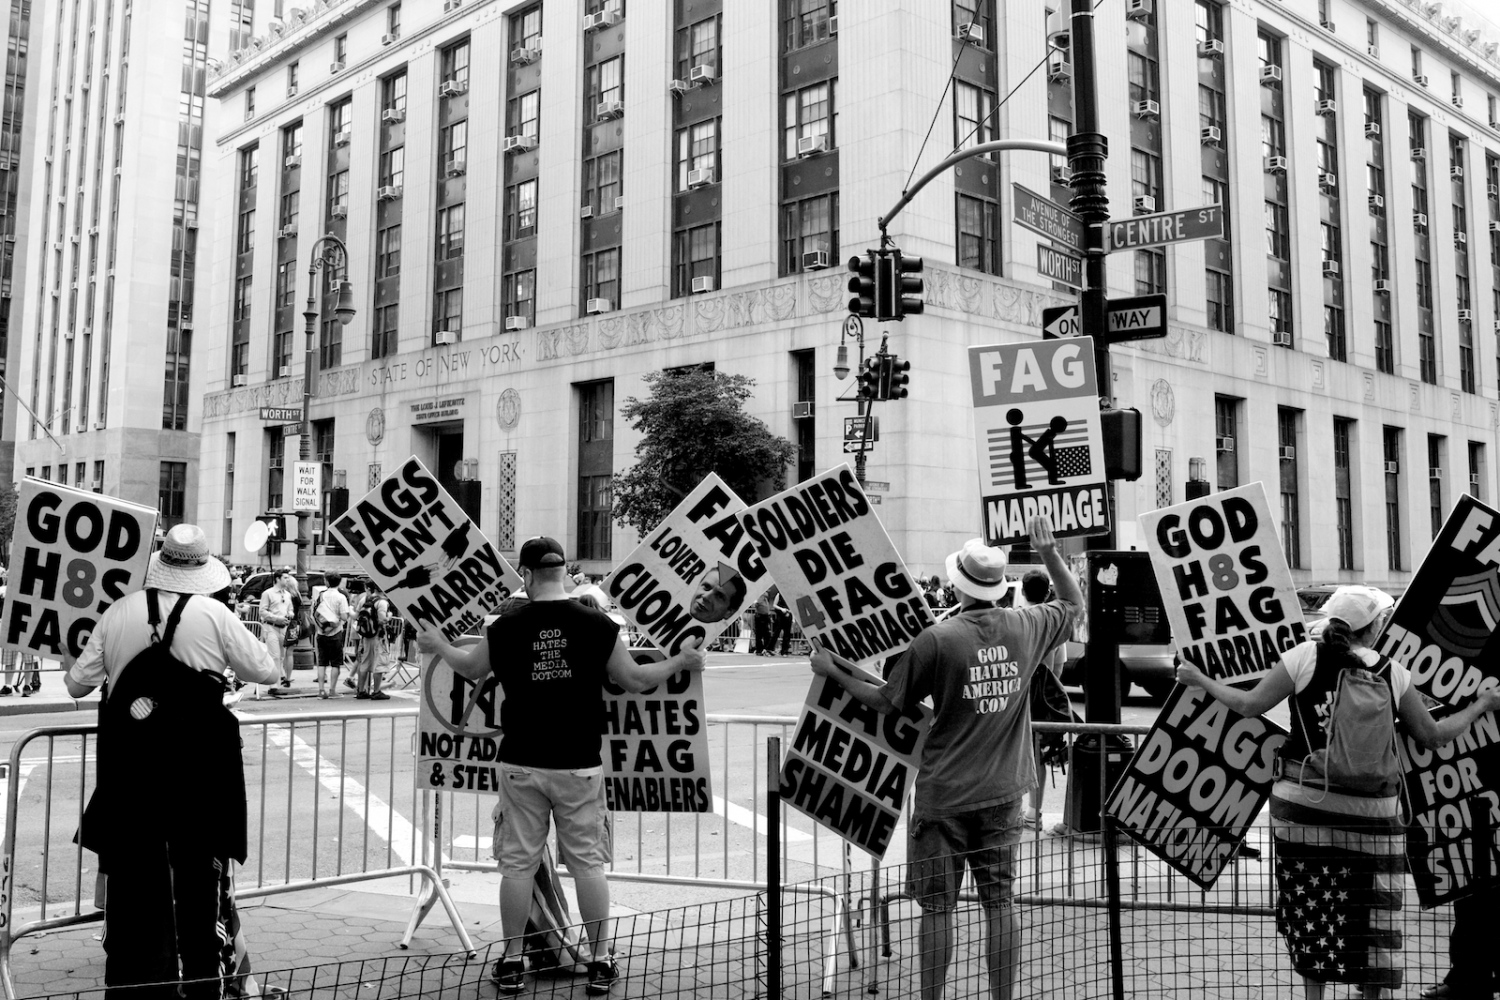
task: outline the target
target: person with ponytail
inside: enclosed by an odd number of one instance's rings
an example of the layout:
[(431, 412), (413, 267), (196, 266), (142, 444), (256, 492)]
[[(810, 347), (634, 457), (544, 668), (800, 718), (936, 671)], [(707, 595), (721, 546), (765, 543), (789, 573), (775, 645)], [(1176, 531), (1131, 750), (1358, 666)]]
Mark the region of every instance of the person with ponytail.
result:
[(1394, 608), (1393, 598), (1376, 588), (1343, 585), (1323, 605), (1327, 617), (1318, 636), (1283, 652), (1268, 674), (1249, 690), (1236, 689), (1184, 662), (1177, 667), (1177, 681), (1200, 688), (1238, 714), (1257, 717), (1284, 700), (1291, 699), (1291, 733), (1281, 752), (1271, 795), (1271, 826), (1276, 848), (1277, 922), (1308, 1000), (1322, 1000), (1326, 982), (1358, 985), (1364, 998), (1372, 1000), (1402, 986), (1401, 935), (1395, 919), (1403, 896), (1405, 831), (1399, 786), (1356, 789), (1303, 773), (1306, 761), (1328, 748), (1326, 730), (1343, 670), (1364, 668), (1387, 685), (1394, 712), (1417, 742), (1434, 749), (1454, 740), (1484, 714), (1500, 707), (1500, 689), (1479, 693), (1469, 705), (1439, 721), (1433, 719), (1407, 668), (1372, 649)]

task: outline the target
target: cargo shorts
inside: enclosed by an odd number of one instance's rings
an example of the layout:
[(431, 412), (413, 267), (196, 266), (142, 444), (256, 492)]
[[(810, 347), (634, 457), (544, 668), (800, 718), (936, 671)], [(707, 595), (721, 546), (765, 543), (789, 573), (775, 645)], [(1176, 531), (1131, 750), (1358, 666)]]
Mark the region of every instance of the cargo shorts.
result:
[(556, 824), (559, 854), (575, 878), (600, 874), (612, 862), (612, 827), (604, 796), (603, 766), (580, 769), (549, 769), (502, 763), (499, 799), (492, 815), (495, 821), (492, 850), (503, 878), (532, 878), (536, 873), (548, 838), (549, 821)]
[(1010, 904), (1015, 876), (1015, 856), (1021, 833), (1020, 817), (1021, 798), (951, 816), (929, 817), (914, 813), (908, 833), (908, 893), (923, 910), (948, 911), (956, 906), (966, 864), (972, 872), (981, 905), (989, 910)]

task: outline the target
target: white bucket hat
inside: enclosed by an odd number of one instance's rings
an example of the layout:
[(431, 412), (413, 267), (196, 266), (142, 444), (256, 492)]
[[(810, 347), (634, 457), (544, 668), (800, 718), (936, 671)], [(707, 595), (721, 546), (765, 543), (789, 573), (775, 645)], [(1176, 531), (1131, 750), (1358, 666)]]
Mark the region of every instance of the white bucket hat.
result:
[(968, 540), (959, 551), (949, 555), (945, 563), (948, 579), (957, 590), (977, 599), (987, 601), (997, 600), (1005, 593), (1008, 558), (1005, 549), (986, 545), (980, 537)]
[(202, 529), (193, 524), (179, 524), (168, 530), (160, 550), (151, 556), (145, 577), (145, 587), (159, 589), (181, 594), (212, 594), (230, 585), (230, 573), (221, 561), (210, 555), (209, 541)]

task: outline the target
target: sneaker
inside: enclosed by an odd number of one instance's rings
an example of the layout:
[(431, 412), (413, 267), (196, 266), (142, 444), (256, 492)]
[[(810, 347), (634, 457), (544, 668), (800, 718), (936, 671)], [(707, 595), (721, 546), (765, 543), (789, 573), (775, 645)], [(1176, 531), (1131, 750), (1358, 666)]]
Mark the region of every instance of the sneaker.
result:
[(613, 955), (606, 955), (604, 959), (588, 963), (588, 981), (586, 987), (588, 993), (598, 995), (607, 994), (613, 985), (619, 977), (619, 970)]
[(280, 683), (281, 687), (286, 688), (291, 688), (291, 680), (288, 678), (284, 678)]
[(514, 960), (499, 959), (495, 962), (491, 975), (491, 979), (500, 994), (520, 994), (525, 988), (524, 976), (525, 970), (523, 961), (518, 959)]
[(352, 678), (346, 677), (343, 682), (346, 687), (352, 690), (356, 689), (356, 683)]
[(8, 685), (0, 686), (0, 696), (9, 696), (13, 693), (12, 688)]
[(318, 696), (319, 698), (324, 700), (328, 699), (329, 695), (326, 691), (320, 690)]
[(358, 692), (356, 695), (356, 700), (368, 700), (372, 697), (370, 694), (363, 692)]

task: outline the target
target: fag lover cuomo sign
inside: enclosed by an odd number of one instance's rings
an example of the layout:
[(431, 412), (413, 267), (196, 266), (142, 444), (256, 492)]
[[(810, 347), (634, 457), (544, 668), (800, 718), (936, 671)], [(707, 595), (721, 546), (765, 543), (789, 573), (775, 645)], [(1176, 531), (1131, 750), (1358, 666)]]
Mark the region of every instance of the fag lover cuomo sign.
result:
[[(1306, 637), (1301, 609), (1260, 482), (1140, 515), (1140, 522), (1180, 658), (1231, 684), (1253, 683), (1268, 672), (1282, 653)], [(1204, 889), (1212, 886), (1269, 795), (1275, 759), (1287, 734), (1266, 719), (1241, 717), (1201, 690), (1177, 685), (1113, 791), (1105, 808), (1127, 833)]]

